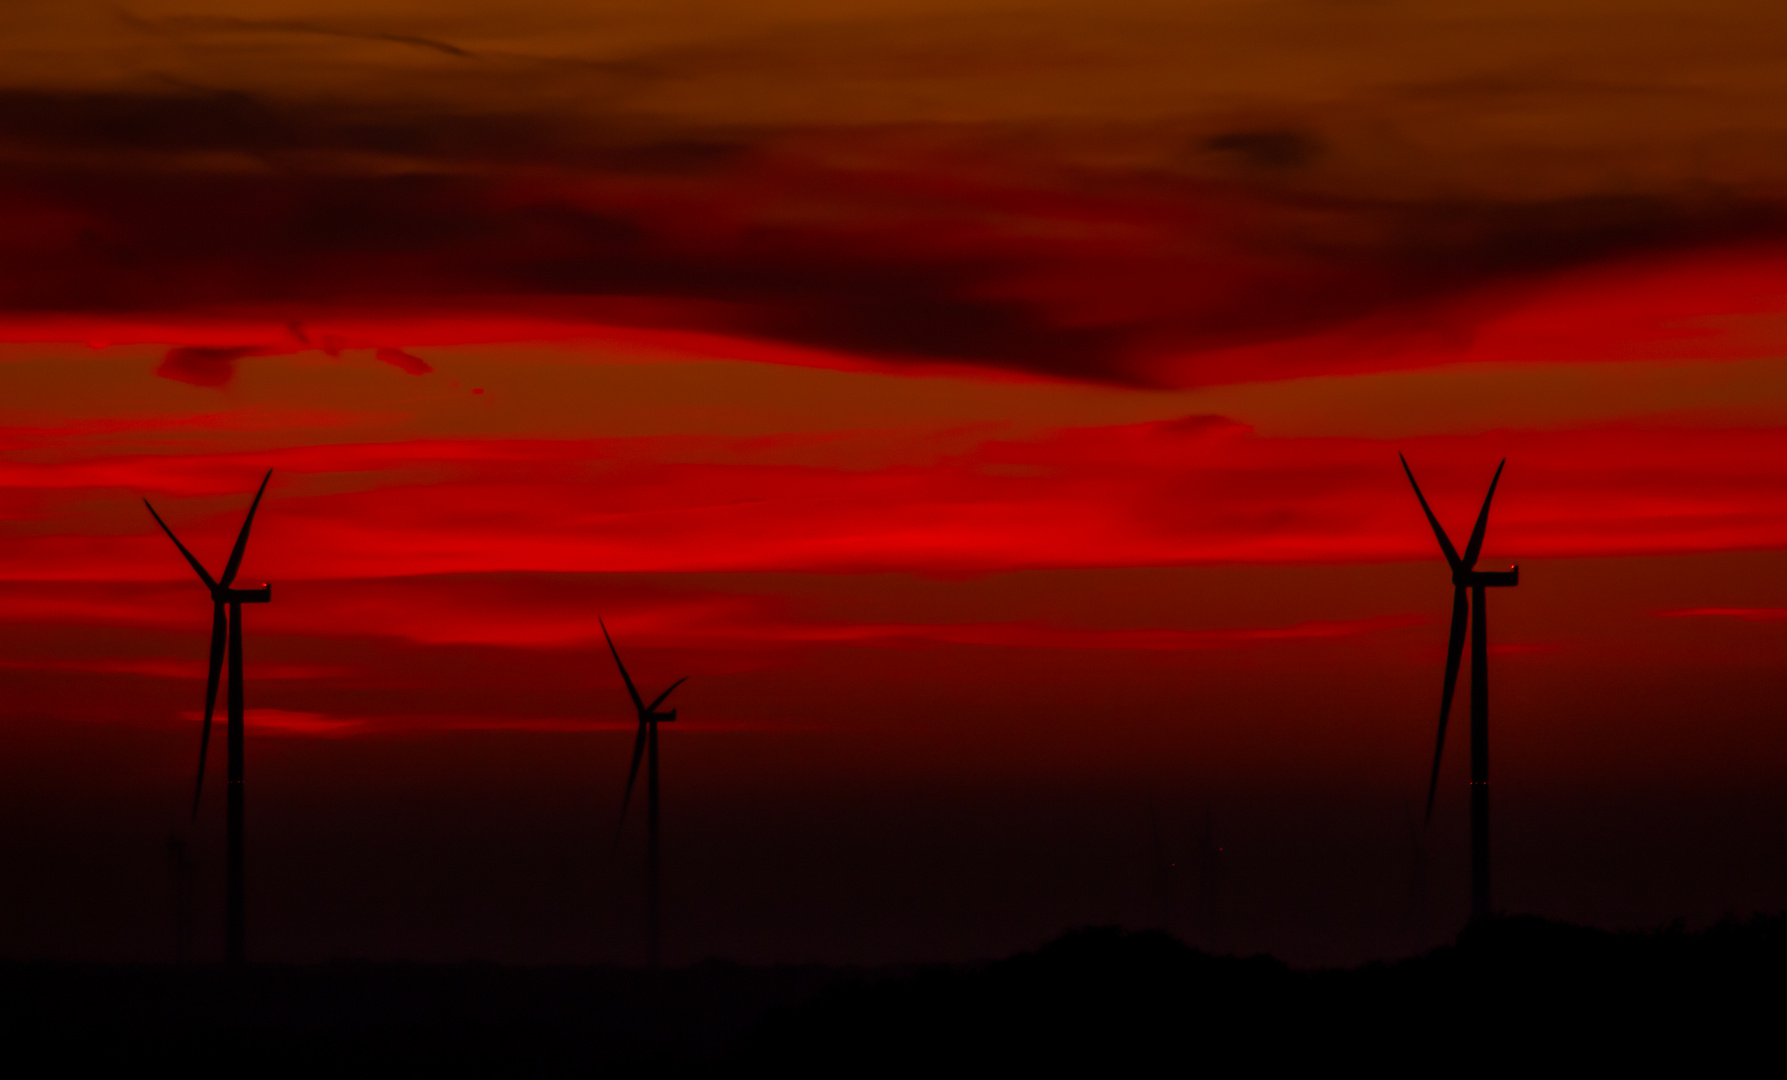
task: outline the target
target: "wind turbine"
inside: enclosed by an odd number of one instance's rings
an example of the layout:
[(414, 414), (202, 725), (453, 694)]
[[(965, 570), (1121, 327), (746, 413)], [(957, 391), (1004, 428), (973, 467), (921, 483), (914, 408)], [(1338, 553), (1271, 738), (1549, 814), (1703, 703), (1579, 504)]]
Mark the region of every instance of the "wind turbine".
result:
[(660, 958), (659, 796), (658, 723), (675, 721), (676, 711), (659, 712), (658, 707), (686, 678), (679, 678), (648, 705), (644, 703), (621, 660), (604, 623), (598, 620), (638, 716), (638, 727), (615, 842), (617, 848), (642, 757), (649, 757), (647, 797), (648, 829), (647, 878), (647, 941), (649, 966), (657, 968)]
[(1489, 843), (1488, 768), (1488, 705), (1485, 588), (1518, 586), (1518, 566), (1505, 571), (1479, 571), (1474, 569), (1483, 543), (1491, 502), (1506, 459), (1498, 464), (1463, 556), (1459, 555), (1429, 507), (1404, 457), (1398, 456), (1451, 569), (1454, 597), (1437, 737), (1424, 823), (1430, 822), (1445, 739), (1446, 729), (1466, 634), (1467, 616), (1472, 649), (1471, 688), (1471, 750), (1472, 920), (1483, 919), (1491, 910)]
[(177, 833), (170, 835), (165, 850), (168, 857), (174, 883), (175, 941), (175, 954), (177, 962), (183, 965), (191, 962), (191, 918), (193, 865), (188, 853), (186, 840)]
[(1155, 803), (1151, 799), (1146, 805), (1154, 865), (1155, 900), (1158, 906), (1158, 917), (1156, 924), (1160, 929), (1170, 931), (1174, 915), (1172, 891), (1173, 870), (1176, 864), (1167, 858), (1158, 815)]
[(226, 961), (235, 966), (245, 961), (245, 930), (242, 617), (241, 604), (270, 602), (270, 586), (264, 583), (256, 589), (237, 589), (232, 586), (242, 561), (255, 514), (272, 472), (268, 470), (255, 496), (221, 576), (215, 580), (180, 541), (145, 498), (144, 503), (210, 592), (214, 608), (204, 719), (191, 816), (196, 819), (202, 787), (216, 697), (225, 654), (226, 630), (229, 674), (227, 751), (228, 757), (226, 875)]
[(1201, 828), (1198, 834), (1198, 882), (1197, 915), (1201, 940), (1200, 947), (1212, 953), (1219, 951), (1222, 937), (1221, 913), (1223, 848), (1215, 843), (1213, 828), (1213, 811), (1207, 802)]

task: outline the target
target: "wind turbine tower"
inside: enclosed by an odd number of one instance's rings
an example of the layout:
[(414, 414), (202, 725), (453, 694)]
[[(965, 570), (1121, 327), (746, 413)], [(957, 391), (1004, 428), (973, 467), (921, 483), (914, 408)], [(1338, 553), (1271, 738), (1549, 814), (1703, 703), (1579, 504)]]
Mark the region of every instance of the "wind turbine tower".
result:
[(677, 711), (661, 712), (657, 708), (686, 678), (679, 678), (648, 705), (644, 703), (621, 660), (604, 623), (599, 619), (604, 635), (637, 713), (638, 727), (615, 842), (617, 848), (627, 810), (643, 756), (648, 758), (647, 814), (648, 818), (647, 885), (647, 954), (650, 967), (658, 968), (661, 956), (659, 829), (659, 774), (658, 723), (675, 721)]
[(1427, 503), (1404, 457), (1398, 456), (1452, 572), (1454, 597), (1437, 736), (1424, 823), (1430, 822), (1443, 751), (1448, 718), (1468, 625), (1472, 651), (1471, 686), (1471, 809), (1472, 864), (1471, 920), (1483, 919), (1491, 913), (1489, 830), (1489, 791), (1487, 648), (1485, 589), (1518, 586), (1518, 566), (1505, 571), (1479, 571), (1474, 568), (1480, 554), (1492, 500), (1506, 459), (1498, 464), (1463, 556), (1459, 555)]
[(212, 597), (214, 610), (201, 745), (191, 813), (195, 820), (201, 795), (213, 715), (227, 641), (229, 680), (227, 703), (228, 729), (227, 735), (226, 960), (232, 967), (245, 963), (244, 780), (242, 604), (270, 602), (270, 586), (264, 583), (255, 589), (237, 589), (232, 586), (243, 559), (255, 513), (271, 475), (270, 469), (258, 489), (221, 576), (215, 579), (175, 535), (145, 498), (145, 505), (200, 578)]

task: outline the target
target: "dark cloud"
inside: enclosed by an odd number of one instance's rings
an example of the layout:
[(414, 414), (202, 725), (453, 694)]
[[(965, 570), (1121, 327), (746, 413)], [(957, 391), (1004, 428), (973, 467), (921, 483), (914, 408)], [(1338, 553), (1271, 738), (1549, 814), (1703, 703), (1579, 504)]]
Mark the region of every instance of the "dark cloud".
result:
[[(408, 320), (461, 312), (728, 333), (888, 360), (943, 360), (1100, 381), (1154, 383), (1163, 358), (1286, 339), (1366, 321), (1389, 322), (1483, 288), (1607, 259), (1784, 235), (1787, 219), (1780, 202), (1719, 189), (1520, 200), (1370, 199), (1144, 169), (1072, 167), (1073, 151), (1043, 134), (952, 132), (943, 153), (909, 131), (688, 131), (617, 120), (608, 131), (536, 118), (429, 116), (265, 101), (245, 95), (11, 94), (0, 102), (0, 148), (17, 162), (1, 185), (0, 277), (0, 311), (105, 313), (260, 312), (275, 324), (343, 311)], [(1278, 178), (1320, 165), (1318, 136), (1287, 127), (1211, 134), (1202, 145)], [(244, 352), (173, 350), (163, 373), (214, 386)], [(406, 168), (362, 167), (354, 154), (409, 157)], [(264, 161), (266, 168), (221, 167), (214, 159), (226, 150)]]
[(387, 347), (378, 347), (375, 352), (376, 357), (382, 361), (397, 367), (409, 374), (418, 375), (431, 373), (434, 369), (426, 361), (400, 350)]
[(335, 358), (350, 350), (371, 350), (379, 361), (389, 364), (411, 375), (431, 374), (434, 368), (421, 358), (399, 349), (344, 338), (338, 335), (324, 333), (313, 338), (299, 322), (288, 323), (288, 330), (295, 344), (212, 346), (180, 346), (168, 349), (155, 373), (159, 376), (203, 387), (224, 387), (235, 377), (237, 361), (250, 357), (288, 354), (297, 351), (315, 349)]
[(743, 136), (723, 131), (666, 131), (635, 121), (620, 120), (595, 127), (491, 108), (420, 115), (396, 106), (316, 107), (237, 91), (198, 89), (73, 93), (18, 88), (0, 90), (0, 148), (38, 160), (105, 158), (113, 167), (148, 172), (183, 171), (193, 166), (180, 156), (229, 153), (264, 159), (284, 173), (337, 173), (343, 156), (358, 155), (413, 159), (412, 172), (456, 172), (483, 167), (550, 166), (581, 170), (645, 174), (702, 172), (726, 166), (750, 145)]
[(1202, 144), (1206, 149), (1235, 156), (1252, 165), (1274, 169), (1290, 169), (1309, 165), (1319, 157), (1323, 148), (1321, 143), (1312, 133), (1290, 130), (1249, 130), (1228, 132), (1207, 137)]
[(155, 373), (160, 376), (200, 386), (219, 387), (227, 384), (234, 377), (236, 361), (246, 357), (269, 354), (267, 348), (255, 346), (229, 346), (225, 347), (188, 346), (169, 349)]
[(154, 33), (183, 34), (210, 32), (316, 36), (387, 43), (423, 49), (462, 59), (472, 57), (472, 53), (448, 42), (412, 34), (351, 29), (298, 20), (251, 19), (222, 16), (177, 16), (158, 19), (146, 19), (122, 11), (120, 19), (134, 28)]

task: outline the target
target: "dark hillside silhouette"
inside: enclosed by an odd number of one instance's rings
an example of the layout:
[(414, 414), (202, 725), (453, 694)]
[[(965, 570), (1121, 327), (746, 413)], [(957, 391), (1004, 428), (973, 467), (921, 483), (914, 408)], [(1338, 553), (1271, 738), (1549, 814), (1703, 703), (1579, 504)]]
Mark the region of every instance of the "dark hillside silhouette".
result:
[[(760, 1062), (800, 1071), (829, 1064), (848, 1072), (865, 1066), (909, 1073), (948, 1060), (955, 1068), (1153, 1068), (1176, 1072), (1355, 1067), (1425, 1072), (1445, 1060), (1448, 1072), (1524, 1068), (1534, 1065), (1681, 1058), (1703, 1066), (1771, 1047), (1786, 992), (1776, 975), (1787, 956), (1787, 917), (1777, 916), (1690, 933), (1617, 934), (1532, 918), (1494, 917), (1474, 923), (1454, 943), (1415, 959), (1348, 970), (1302, 972), (1266, 957), (1211, 956), (1158, 932), (1127, 933), (1114, 927), (1076, 931), (1030, 953), (979, 967), (938, 967), (908, 978), (835, 988), (803, 1008), (775, 1016), (760, 1028), (749, 1052)], [(1466, 1046), (1486, 1047), (1475, 1060), (1459, 1056)]]
[(204, 1075), (252, 1061), (252, 1074), (586, 1075), (594, 1069), (728, 1075), (750, 1072), (911, 1075), (934, 1069), (1154, 1068), (1174, 1072), (1358, 1068), (1429, 1073), (1439, 1060), (1447, 1073), (1666, 1063), (1704, 1071), (1773, 1052), (1785, 991), (1778, 976), (1787, 960), (1787, 914), (1691, 932), (1612, 933), (1532, 918), (1493, 918), (1472, 924), (1454, 943), (1413, 959), (1345, 970), (1299, 971), (1267, 957), (1212, 956), (1158, 932), (1096, 928), (1071, 932), (1036, 951), (989, 963), (896, 969), (753, 967), (714, 961), (671, 970), (344, 962), (319, 965), (178, 966), (0, 963), (0, 1033), (15, 1060), (57, 1060), (59, 1071), (98, 1066)]

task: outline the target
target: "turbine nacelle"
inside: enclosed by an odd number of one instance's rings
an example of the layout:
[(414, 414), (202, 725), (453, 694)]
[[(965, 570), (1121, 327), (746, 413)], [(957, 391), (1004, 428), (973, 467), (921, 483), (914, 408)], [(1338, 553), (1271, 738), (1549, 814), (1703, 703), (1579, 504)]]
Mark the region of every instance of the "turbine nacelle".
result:
[(1452, 579), (1454, 585), (1460, 587), (1510, 587), (1517, 586), (1519, 582), (1519, 569), (1517, 565), (1506, 571), (1489, 571), (1463, 570), (1454, 573)]
[(221, 586), (212, 591), (213, 601), (220, 603), (270, 603), (270, 584), (264, 583), (256, 589), (243, 589)]
[(677, 710), (674, 709), (667, 712), (659, 712), (655, 711), (644, 714), (641, 718), (641, 722), (674, 722)]

